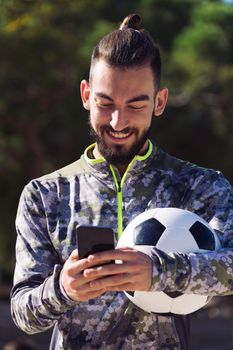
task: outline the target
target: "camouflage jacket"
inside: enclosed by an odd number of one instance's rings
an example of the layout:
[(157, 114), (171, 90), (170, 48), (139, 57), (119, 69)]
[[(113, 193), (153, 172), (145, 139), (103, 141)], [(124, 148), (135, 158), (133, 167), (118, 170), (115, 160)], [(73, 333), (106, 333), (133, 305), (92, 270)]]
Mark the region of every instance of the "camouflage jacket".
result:
[(62, 266), (76, 245), (76, 225), (81, 224), (89, 224), (112, 227), (118, 235), (134, 217), (145, 210), (156, 207), (177, 207), (193, 211), (208, 221), (213, 228), (217, 230), (223, 247), (220, 251), (210, 253), (181, 255), (176, 253), (169, 257), (165, 254), (154, 258), (152, 291), (166, 290), (172, 292), (176, 291), (209, 295), (225, 295), (233, 293), (233, 199), (231, 186), (219, 172), (202, 168), (188, 162), (176, 159), (151, 144), (146, 156), (136, 156), (121, 179), (117, 171), (103, 159), (91, 159), (90, 154), (92, 146), (88, 148), (78, 161), (62, 169), (32, 181), (25, 187), (20, 200), (16, 222), (17, 232), (15, 277), (11, 297), (12, 313), (15, 323), (24, 331), (31, 334), (43, 331), (55, 325), (54, 335), (49, 349), (165, 349), (189, 349), (189, 316), (165, 316), (147, 313), (133, 305), (122, 292), (106, 293), (102, 296), (87, 302), (78, 303), (69, 299), (60, 288), (59, 277)]

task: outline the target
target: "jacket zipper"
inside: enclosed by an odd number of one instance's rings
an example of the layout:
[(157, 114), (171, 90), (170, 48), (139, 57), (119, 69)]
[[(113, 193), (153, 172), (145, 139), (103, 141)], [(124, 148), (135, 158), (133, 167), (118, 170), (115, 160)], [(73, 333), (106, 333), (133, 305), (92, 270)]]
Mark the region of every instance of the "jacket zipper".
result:
[(110, 165), (110, 169), (112, 173), (117, 192), (117, 206), (118, 224), (118, 239), (119, 239), (123, 231), (123, 196), (122, 192), (123, 186), (125, 182), (126, 177), (129, 171), (131, 166), (135, 160), (143, 160), (147, 158), (151, 153), (153, 149), (153, 145), (151, 141), (149, 139), (149, 147), (147, 152), (145, 156), (140, 156), (136, 155), (131, 161), (128, 166), (120, 182), (119, 181), (117, 177), (116, 173), (112, 165)]
[(131, 166), (134, 160), (134, 158), (129, 164), (120, 182), (119, 182), (115, 171), (112, 165), (110, 165), (110, 168), (114, 179), (115, 187), (116, 185), (117, 197), (117, 207), (118, 225), (118, 239), (119, 239), (123, 231), (123, 195), (122, 191), (125, 180)]

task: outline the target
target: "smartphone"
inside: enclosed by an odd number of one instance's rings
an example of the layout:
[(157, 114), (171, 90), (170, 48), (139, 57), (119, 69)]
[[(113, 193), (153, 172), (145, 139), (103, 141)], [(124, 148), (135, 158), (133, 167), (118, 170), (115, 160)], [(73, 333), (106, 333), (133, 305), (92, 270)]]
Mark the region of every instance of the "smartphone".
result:
[(115, 243), (114, 234), (113, 230), (109, 227), (94, 226), (88, 225), (77, 225), (77, 243), (79, 258), (80, 259), (88, 257), (91, 254), (107, 250), (111, 250), (115, 248)]

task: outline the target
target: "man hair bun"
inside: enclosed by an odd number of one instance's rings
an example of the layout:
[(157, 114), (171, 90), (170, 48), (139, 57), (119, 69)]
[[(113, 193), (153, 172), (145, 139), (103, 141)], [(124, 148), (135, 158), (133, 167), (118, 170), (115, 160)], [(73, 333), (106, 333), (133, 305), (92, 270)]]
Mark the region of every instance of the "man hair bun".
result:
[(126, 29), (130, 28), (136, 30), (140, 30), (141, 28), (141, 19), (139, 15), (135, 14), (131, 14), (126, 17), (125, 18), (120, 26), (120, 29)]

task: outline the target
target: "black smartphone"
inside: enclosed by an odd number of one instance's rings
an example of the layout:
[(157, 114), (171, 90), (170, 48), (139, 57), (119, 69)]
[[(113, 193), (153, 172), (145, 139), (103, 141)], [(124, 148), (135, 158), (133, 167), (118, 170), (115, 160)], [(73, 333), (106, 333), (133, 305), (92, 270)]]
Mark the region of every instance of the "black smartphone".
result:
[(86, 258), (91, 254), (107, 250), (111, 250), (115, 248), (115, 243), (114, 234), (113, 230), (109, 227), (94, 226), (88, 225), (77, 225), (77, 244), (79, 259)]

